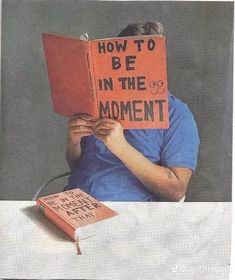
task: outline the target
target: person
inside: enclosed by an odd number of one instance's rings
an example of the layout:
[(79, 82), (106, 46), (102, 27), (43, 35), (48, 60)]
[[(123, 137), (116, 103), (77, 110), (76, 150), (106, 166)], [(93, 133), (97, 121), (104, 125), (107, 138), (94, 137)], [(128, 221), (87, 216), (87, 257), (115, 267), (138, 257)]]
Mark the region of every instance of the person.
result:
[[(184, 197), (191, 177), (196, 168), (199, 145), (199, 139), (197, 126), (190, 110), (186, 104), (169, 92), (169, 129), (123, 129), (120, 123), (116, 120), (105, 118), (93, 121), (91, 116), (81, 114), (71, 118), (68, 123), (68, 139), (66, 157), (71, 170), (71, 175), (68, 180), (68, 184), (64, 190), (69, 190), (78, 187), (99, 200), (106, 201), (179, 201)], [(153, 22), (147, 22), (142, 24), (138, 23), (130, 24), (120, 32), (119, 37), (156, 34), (163, 35), (163, 28), (161, 23)]]

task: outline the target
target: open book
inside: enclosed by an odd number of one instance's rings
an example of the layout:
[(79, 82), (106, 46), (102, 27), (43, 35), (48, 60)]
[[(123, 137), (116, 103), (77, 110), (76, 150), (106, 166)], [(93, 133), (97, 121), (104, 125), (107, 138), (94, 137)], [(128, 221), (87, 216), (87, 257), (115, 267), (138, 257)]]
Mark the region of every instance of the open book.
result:
[(118, 215), (117, 213), (92, 197), (78, 188), (75, 189), (50, 195), (37, 199), (37, 205), (44, 215), (52, 221), (56, 225), (66, 233), (70, 238), (78, 243), (79, 239), (78, 233), (78, 229), (84, 226), (95, 223), (114, 216)]
[(84, 40), (74, 37), (44, 33), (42, 36), (50, 86), (53, 101), (54, 111), (65, 116), (70, 117), (78, 113), (85, 113), (91, 115), (94, 119), (106, 117), (120, 121), (123, 127), (128, 129), (157, 128), (168, 128), (169, 124), (166, 56), (165, 37), (157, 35), (150, 35), (90, 40)]

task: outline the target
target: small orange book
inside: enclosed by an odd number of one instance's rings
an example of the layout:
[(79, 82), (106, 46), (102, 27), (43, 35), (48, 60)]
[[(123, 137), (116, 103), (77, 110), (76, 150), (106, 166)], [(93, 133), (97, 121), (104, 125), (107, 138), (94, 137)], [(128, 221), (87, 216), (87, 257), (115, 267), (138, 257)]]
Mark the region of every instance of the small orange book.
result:
[(150, 35), (127, 37), (122, 37), (91, 40), (85, 40), (75, 37), (44, 33), (42, 37), (54, 110), (57, 113), (70, 117), (78, 113), (83, 113), (91, 115), (94, 119), (107, 117), (118, 120), (124, 128), (131, 129), (162, 128), (169, 128), (166, 54), (165, 37), (157, 35)]
[(114, 216), (118, 215), (117, 213), (78, 188), (75, 189), (50, 195), (43, 197), (37, 199), (37, 205), (44, 215), (49, 219), (57, 226), (66, 233), (69, 237), (75, 241), (79, 241), (79, 237), (76, 231), (78, 229), (89, 224), (95, 223)]

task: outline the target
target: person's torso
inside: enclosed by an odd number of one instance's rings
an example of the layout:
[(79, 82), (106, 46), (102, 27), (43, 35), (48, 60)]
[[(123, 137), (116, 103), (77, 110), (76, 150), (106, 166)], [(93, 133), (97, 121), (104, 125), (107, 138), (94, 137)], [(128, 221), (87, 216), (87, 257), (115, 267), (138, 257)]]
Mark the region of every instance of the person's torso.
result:
[[(83, 137), (81, 142), (82, 156), (78, 165), (72, 170), (72, 174), (69, 179), (68, 184), (65, 188), (66, 190), (78, 187), (96, 198), (100, 200), (125, 201), (155, 201), (160, 199), (146, 188), (112, 152), (111, 153), (101, 140), (99, 140), (93, 136)], [(168, 129), (143, 129), (123, 130), (127, 141), (138, 151), (151, 161), (157, 164), (161, 165), (161, 156), (164, 154), (163, 147), (167, 143), (164, 143), (164, 135), (170, 130)], [(191, 113), (187, 106), (169, 92), (169, 111), (170, 127), (176, 127), (172, 124), (177, 123), (177, 112), (182, 111), (184, 116), (185, 113), (191, 114)], [(174, 137), (174, 143), (177, 143), (177, 140), (174, 129), (169, 137)], [(171, 154), (177, 153), (177, 146), (173, 145), (173, 149), (171, 149)]]
[[(79, 187), (86, 192), (100, 200), (116, 200), (139, 201), (143, 201), (156, 200), (157, 198), (149, 191), (142, 184), (125, 166), (113, 153), (109, 151), (102, 141), (93, 136), (83, 137), (81, 145), (82, 151), (82, 156), (78, 166), (73, 170), (72, 175), (69, 179), (69, 186)], [(158, 129), (136, 130), (124, 130), (124, 134), (126, 139), (133, 147), (147, 158), (153, 162), (158, 163), (160, 162), (161, 154), (161, 147), (163, 139), (163, 130)]]

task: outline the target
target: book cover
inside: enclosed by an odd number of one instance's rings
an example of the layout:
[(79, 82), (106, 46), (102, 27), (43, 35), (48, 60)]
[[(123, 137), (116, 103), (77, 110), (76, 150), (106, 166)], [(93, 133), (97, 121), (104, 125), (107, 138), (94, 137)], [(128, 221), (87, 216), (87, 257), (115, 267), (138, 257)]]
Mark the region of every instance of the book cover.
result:
[(100, 39), (87, 41), (74, 37), (44, 33), (42, 36), (50, 86), (53, 101), (54, 111), (67, 117), (70, 117), (77, 113), (85, 113), (93, 116), (94, 119), (106, 117), (118, 120), (124, 128), (133, 129), (158, 128), (169, 128), (167, 76), (166, 57), (165, 37), (154, 35)]
[(37, 205), (44, 215), (48, 218), (67, 234), (69, 237), (75, 241), (78, 241), (79, 237), (76, 234), (76, 230), (81, 227), (101, 221), (118, 215), (117, 213), (78, 188), (75, 189), (50, 195), (37, 199)]

